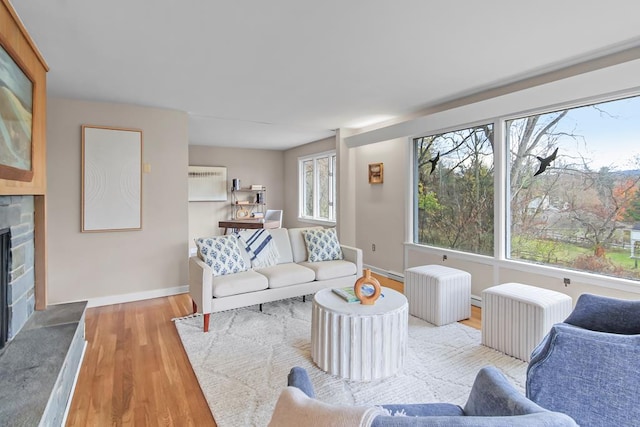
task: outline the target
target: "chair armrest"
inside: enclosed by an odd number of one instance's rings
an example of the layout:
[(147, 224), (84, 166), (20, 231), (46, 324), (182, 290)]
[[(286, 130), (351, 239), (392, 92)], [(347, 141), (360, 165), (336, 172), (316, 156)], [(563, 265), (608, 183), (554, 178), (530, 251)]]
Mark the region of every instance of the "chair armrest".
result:
[(288, 376), (288, 386), (296, 387), (305, 393), (309, 398), (315, 398), (313, 386), (307, 372), (304, 368), (298, 367), (293, 367)]
[(534, 351), (527, 372), (526, 394), (529, 399), (548, 409), (570, 415), (580, 424), (599, 425), (637, 425), (627, 421), (640, 419), (640, 408), (637, 404), (637, 397), (640, 393), (637, 362), (640, 358), (640, 335), (623, 335), (592, 331), (567, 324), (561, 323), (553, 326), (549, 333)]
[(553, 427), (579, 427), (570, 417), (560, 413), (547, 411), (540, 413), (509, 417), (503, 416), (426, 416), (422, 417), (386, 416), (378, 416), (373, 420), (372, 427), (515, 427), (538, 427), (542, 426)]
[(210, 313), (212, 309), (211, 305), (213, 296), (212, 282), (213, 278), (213, 273), (210, 267), (197, 256), (193, 256), (189, 258), (189, 276), (188, 280), (189, 284), (189, 292), (192, 299), (197, 305), (198, 312), (205, 314)]
[(343, 254), (343, 258), (348, 261), (353, 262), (356, 266), (356, 273), (358, 276), (361, 275), (363, 268), (363, 255), (361, 249), (345, 245), (340, 245)]
[(547, 411), (525, 397), (514, 385), (510, 383), (500, 370), (491, 366), (482, 368), (478, 373), (473, 385), (467, 402), (464, 407), (465, 416), (512, 416), (532, 414)]

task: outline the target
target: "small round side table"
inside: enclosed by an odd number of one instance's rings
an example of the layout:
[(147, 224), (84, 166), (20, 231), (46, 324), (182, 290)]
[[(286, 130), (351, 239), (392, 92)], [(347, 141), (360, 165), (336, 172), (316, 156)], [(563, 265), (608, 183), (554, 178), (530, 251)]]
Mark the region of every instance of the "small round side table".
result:
[(374, 305), (363, 305), (359, 303), (348, 303), (329, 289), (321, 290), (314, 295), (312, 309), (311, 356), (317, 366), (328, 373), (347, 379), (359, 381), (371, 381), (395, 375), (402, 370), (407, 347), (408, 321), (408, 305), (406, 297), (401, 293), (388, 288), (382, 288), (383, 297), (379, 298)]

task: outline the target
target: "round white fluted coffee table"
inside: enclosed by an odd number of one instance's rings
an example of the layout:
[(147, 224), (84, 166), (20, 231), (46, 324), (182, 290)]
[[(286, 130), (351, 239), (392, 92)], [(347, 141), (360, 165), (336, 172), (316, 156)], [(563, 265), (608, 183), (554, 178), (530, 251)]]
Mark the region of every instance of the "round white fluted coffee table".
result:
[(407, 347), (408, 309), (407, 299), (403, 294), (388, 288), (382, 288), (383, 297), (379, 298), (374, 305), (363, 305), (359, 303), (348, 303), (329, 289), (325, 289), (316, 293), (313, 300), (312, 315), (311, 348), (312, 360), (323, 370), (331, 374), (344, 378), (361, 381), (370, 381), (391, 376), (402, 370)]

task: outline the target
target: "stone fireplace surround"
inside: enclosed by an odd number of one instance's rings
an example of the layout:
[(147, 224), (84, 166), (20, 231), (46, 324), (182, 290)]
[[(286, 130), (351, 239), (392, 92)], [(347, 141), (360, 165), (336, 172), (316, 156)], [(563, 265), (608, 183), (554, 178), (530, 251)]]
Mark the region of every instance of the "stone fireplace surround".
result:
[(8, 341), (14, 338), (34, 312), (35, 300), (34, 288), (35, 284), (34, 251), (34, 196), (0, 196), (0, 230), (9, 229), (11, 233), (7, 294), (8, 324)]
[(7, 308), (8, 331), (6, 343), (0, 352), (0, 425), (25, 425), (58, 426), (64, 423), (86, 344), (84, 338), (84, 317), (86, 301), (52, 306), (35, 312), (35, 282), (34, 195), (0, 195), (0, 232), (10, 230), (10, 243), (6, 295), (6, 301), (0, 301)]

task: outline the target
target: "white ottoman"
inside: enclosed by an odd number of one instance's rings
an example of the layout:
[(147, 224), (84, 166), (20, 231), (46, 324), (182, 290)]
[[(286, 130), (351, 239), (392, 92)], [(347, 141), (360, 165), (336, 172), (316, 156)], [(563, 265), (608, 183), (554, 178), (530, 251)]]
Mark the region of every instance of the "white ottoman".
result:
[(542, 288), (516, 283), (507, 283), (485, 289), (482, 293), (482, 344), (524, 361), (528, 362), (532, 351), (549, 331), (553, 324), (563, 322), (572, 311), (572, 298), (562, 293)]
[(404, 291), (409, 303), (409, 313), (435, 325), (439, 326), (469, 318), (471, 314), (470, 300), (471, 296), (471, 276), (468, 272), (439, 265), (428, 265), (405, 269)]

